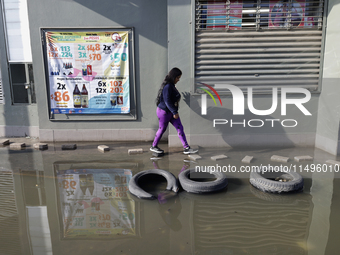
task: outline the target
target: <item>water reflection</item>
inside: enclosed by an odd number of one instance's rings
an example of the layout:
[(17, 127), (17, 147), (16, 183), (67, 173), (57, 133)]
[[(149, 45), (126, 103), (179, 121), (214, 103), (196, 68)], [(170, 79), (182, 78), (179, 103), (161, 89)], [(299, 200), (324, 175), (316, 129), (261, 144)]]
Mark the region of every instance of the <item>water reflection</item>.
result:
[[(131, 157), (126, 153), (114, 154), (94, 154), (90, 151), (80, 151), (76, 153), (48, 151), (32, 151), (28, 150), (9, 156), (0, 150), (0, 160), (6, 167), (0, 168), (0, 254), (177, 254), (337, 254), (339, 246), (336, 238), (339, 234), (339, 219), (335, 213), (339, 211), (340, 180), (328, 175), (305, 175), (305, 188), (303, 192), (289, 195), (275, 195), (261, 192), (251, 187), (247, 177), (228, 176), (229, 185), (227, 189), (215, 194), (203, 195), (190, 194), (182, 190), (177, 194), (165, 191), (166, 179), (156, 175), (142, 180), (141, 186), (147, 191), (156, 195), (159, 199), (150, 201), (136, 198), (127, 192), (127, 184), (132, 175), (145, 169), (159, 168), (168, 170), (176, 176), (191, 165), (183, 162), (184, 156), (176, 152), (156, 161), (150, 160), (150, 154), (144, 154)], [(21, 162), (19, 158), (33, 158), (31, 162)], [(230, 158), (233, 159), (233, 154), (229, 153)], [(199, 164), (209, 163), (203, 161)]]
[(170, 229), (176, 232), (181, 230), (182, 226), (181, 222), (179, 221), (178, 216), (180, 215), (182, 208), (181, 202), (178, 195), (175, 194), (171, 192), (163, 191), (158, 196), (158, 200), (159, 204), (158, 211), (162, 218), (165, 224), (170, 227)]
[(297, 243), (306, 243), (310, 221), (311, 197), (307, 194), (297, 194), (283, 197), (279, 195), (262, 194), (256, 190), (254, 193), (242, 194), (232, 194), (226, 193), (218, 199), (216, 197), (206, 196), (203, 198), (192, 195), (189, 199), (193, 201), (193, 208), (192, 223), (194, 230), (195, 248), (196, 254), (302, 254), (306, 254), (305, 250)]
[(5, 169), (1, 167), (0, 170), (0, 245), (0, 254), (20, 254), (20, 241), (19, 236), (20, 230), (18, 210), (16, 203), (15, 195), (14, 190), (15, 189), (14, 184), (13, 172), (9, 170)]
[[(131, 170), (125, 169), (72, 169), (68, 170), (56, 170), (56, 174), (58, 191), (59, 208), (63, 231), (62, 230), (64, 239), (82, 238), (80, 239), (109, 238), (120, 236), (136, 236), (136, 223), (135, 221), (136, 207), (134, 200), (128, 198), (128, 183), (132, 176)], [(57, 169), (59, 165), (55, 165)]]

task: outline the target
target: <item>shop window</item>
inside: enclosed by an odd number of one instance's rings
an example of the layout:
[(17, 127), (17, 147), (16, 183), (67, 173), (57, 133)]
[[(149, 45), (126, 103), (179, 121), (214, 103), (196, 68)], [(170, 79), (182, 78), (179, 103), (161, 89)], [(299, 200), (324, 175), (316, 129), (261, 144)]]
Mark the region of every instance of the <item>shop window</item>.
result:
[(10, 71), (12, 95), (12, 99), (13, 103), (30, 103), (28, 104), (36, 103), (33, 74), (33, 69), (32, 64), (22, 63), (18, 64), (10, 63)]
[(270, 90), (275, 86), (280, 87), (284, 86), (303, 87), (312, 90), (318, 90), (320, 77), (320, 68), (322, 48), (324, 1), (320, 0), (253, 0), (204, 1), (198, 0), (196, 6), (195, 78), (196, 84), (195, 91), (199, 92), (198, 87), (203, 83), (209, 84), (219, 90), (222, 84), (232, 84), (244, 88), (251, 86), (259, 90)]

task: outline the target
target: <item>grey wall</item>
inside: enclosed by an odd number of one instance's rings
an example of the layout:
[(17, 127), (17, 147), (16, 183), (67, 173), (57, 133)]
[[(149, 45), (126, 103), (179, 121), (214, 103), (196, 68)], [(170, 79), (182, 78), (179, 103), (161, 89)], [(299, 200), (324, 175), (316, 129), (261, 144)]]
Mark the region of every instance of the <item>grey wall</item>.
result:
[[(193, 49), (194, 45), (193, 38), (192, 9), (191, 0), (168, 0), (168, 39), (169, 43), (168, 48), (168, 61), (169, 69), (176, 67), (182, 70), (182, 76), (180, 81), (176, 86), (180, 93), (190, 92), (194, 81), (193, 66)], [(199, 122), (192, 123), (190, 117), (191, 113), (190, 106), (183, 102), (183, 96), (180, 105), (179, 114), (188, 140), (190, 140), (191, 129), (191, 125), (199, 124)], [(177, 136), (176, 130), (170, 129), (169, 145), (181, 146), (180, 142)], [(171, 136), (173, 141), (170, 141)]]
[[(36, 136), (38, 135), (38, 122), (37, 105), (27, 105), (21, 104), (12, 105), (10, 83), (8, 70), (8, 66), (6, 50), (6, 41), (3, 20), (1, 15), (0, 20), (0, 64), (2, 76), (2, 85), (4, 100), (4, 104), (0, 104), (0, 137), (23, 136), (29, 135)], [(0, 3), (0, 13), (2, 13), (2, 7)]]
[(340, 35), (339, 17), (340, 9), (340, 0), (329, 0), (327, 18), (327, 34), (325, 42), (325, 51), (323, 75), (322, 86), (322, 92), (320, 96), (320, 101), (318, 106), (319, 116), (317, 125), (316, 146), (333, 154), (337, 154), (338, 152), (339, 129), (340, 115), (340, 102), (339, 98), (340, 92), (340, 49), (339, 45)]
[[(40, 140), (51, 140), (52, 135), (54, 140), (69, 140), (75, 137), (79, 140), (88, 140), (89, 134), (86, 130), (91, 130), (92, 135), (94, 130), (105, 130), (111, 135), (99, 134), (89, 139), (97, 140), (101, 138), (112, 139), (131, 138), (135, 132), (122, 134), (110, 133), (110, 130), (146, 130), (147, 134), (140, 134), (146, 139), (151, 139), (154, 135), (154, 129), (158, 129), (158, 120), (155, 113), (156, 109), (154, 101), (158, 89), (168, 70), (167, 65), (167, 2), (154, 0), (135, 0), (131, 1), (117, 0), (113, 1), (107, 0), (100, 1), (84, 0), (65, 1), (43, 0), (28, 0), (28, 6), (33, 58), (39, 118)], [(123, 27), (134, 27), (135, 37), (135, 65), (137, 103), (138, 121), (80, 121), (66, 122), (50, 121), (48, 117), (48, 106), (45, 80), (44, 75), (42, 49), (40, 39), (40, 30), (43, 27), (65, 28), (70, 27), (78, 28)]]

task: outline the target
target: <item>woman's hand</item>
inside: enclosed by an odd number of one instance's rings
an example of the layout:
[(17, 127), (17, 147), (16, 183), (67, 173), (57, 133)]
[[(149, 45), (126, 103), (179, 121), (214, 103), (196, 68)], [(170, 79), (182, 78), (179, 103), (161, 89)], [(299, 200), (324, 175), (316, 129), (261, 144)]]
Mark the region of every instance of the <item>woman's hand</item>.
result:
[(178, 113), (174, 115), (173, 116), (174, 119), (178, 119), (179, 118), (179, 114)]

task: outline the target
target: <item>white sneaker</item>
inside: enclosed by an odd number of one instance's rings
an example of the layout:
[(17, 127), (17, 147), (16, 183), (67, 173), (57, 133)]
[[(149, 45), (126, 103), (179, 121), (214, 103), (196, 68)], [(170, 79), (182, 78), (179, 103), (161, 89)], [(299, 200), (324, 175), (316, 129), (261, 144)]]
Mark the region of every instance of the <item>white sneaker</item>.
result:
[(186, 148), (185, 148), (183, 152), (185, 154), (193, 154), (198, 152), (198, 150), (193, 150), (195, 149), (190, 148), (190, 146)]
[(154, 147), (155, 146), (151, 146), (150, 149), (150, 151), (160, 154), (164, 153), (164, 150), (163, 150), (156, 146)]

